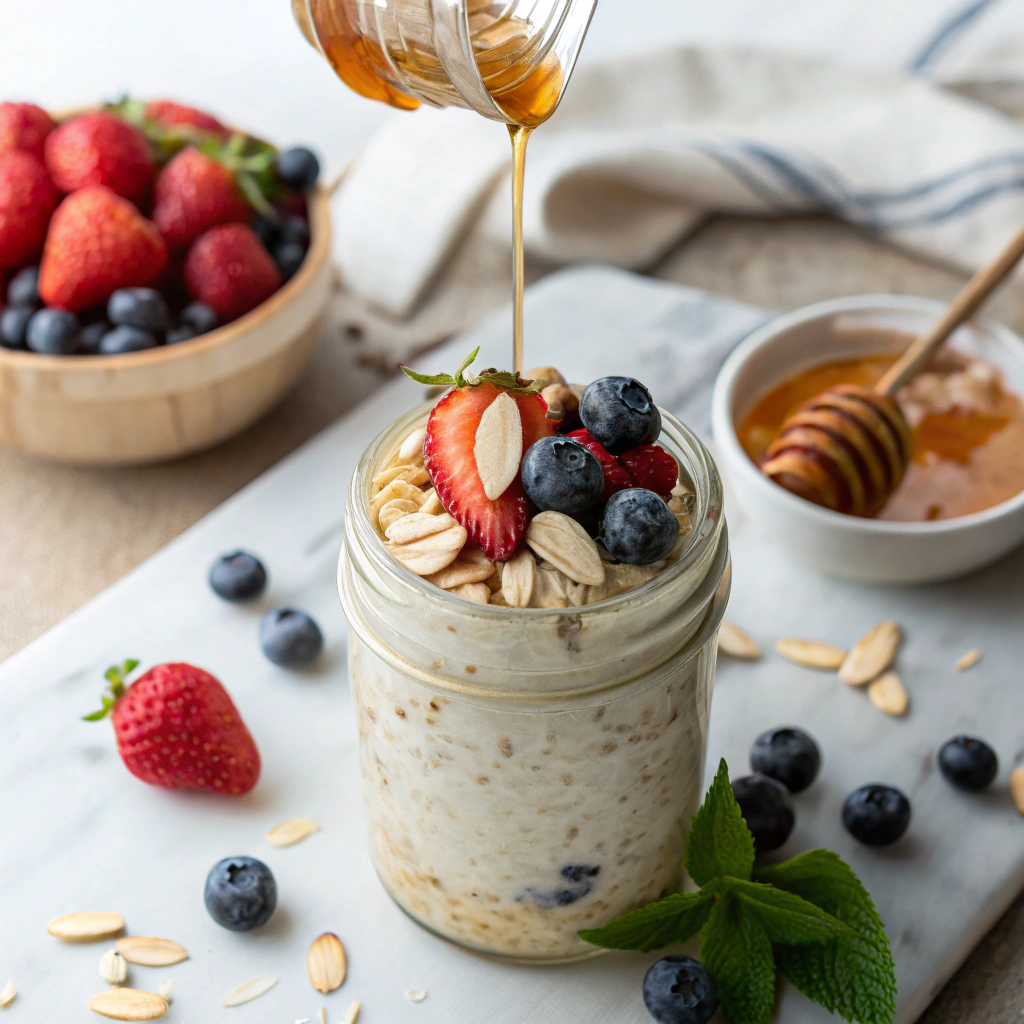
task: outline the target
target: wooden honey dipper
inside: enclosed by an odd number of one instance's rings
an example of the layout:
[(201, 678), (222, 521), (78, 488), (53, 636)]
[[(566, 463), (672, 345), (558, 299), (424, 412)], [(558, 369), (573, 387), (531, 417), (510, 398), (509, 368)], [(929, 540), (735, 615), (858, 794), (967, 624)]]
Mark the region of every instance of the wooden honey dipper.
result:
[(878, 512), (902, 481), (913, 452), (912, 433), (893, 395), (923, 367), (952, 332), (974, 313), (1024, 256), (1024, 227), (993, 262), (974, 275), (936, 324), (914, 341), (872, 389), (855, 385), (840, 385), (829, 389), (807, 402), (785, 420), (761, 461), (761, 470), (776, 483), (800, 497), (833, 510), (859, 516), (871, 516)]

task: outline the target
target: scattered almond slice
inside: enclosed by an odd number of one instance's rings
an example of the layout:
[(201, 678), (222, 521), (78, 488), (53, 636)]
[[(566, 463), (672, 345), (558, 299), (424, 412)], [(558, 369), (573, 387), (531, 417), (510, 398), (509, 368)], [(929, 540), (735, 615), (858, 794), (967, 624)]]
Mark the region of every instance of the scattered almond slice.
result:
[(976, 648), (967, 652), (955, 662), (955, 666), (956, 671), (961, 672), (970, 668), (978, 662), (982, 656), (981, 650)]
[(427, 992), (422, 990), (406, 990), (404, 994), (405, 996), (410, 1002), (417, 1003), (424, 1001), (427, 997)]
[(60, 916), (50, 921), (47, 927), (48, 934), (67, 942), (90, 942), (112, 937), (124, 929), (124, 919), (120, 914), (109, 912), (77, 912)]
[(603, 584), (605, 579), (605, 569), (595, 542), (578, 522), (560, 512), (544, 511), (535, 516), (529, 525), (526, 535), (526, 543), (540, 558), (546, 560), (576, 582), (597, 585)]
[(340, 987), (344, 981), (347, 973), (347, 961), (343, 945), (335, 933), (326, 932), (314, 939), (307, 952), (307, 972), (311, 983), (318, 992), (325, 994), (333, 991)]
[(808, 668), (833, 671), (839, 668), (847, 656), (847, 651), (834, 645), (822, 642), (791, 638), (776, 641), (775, 648), (778, 654), (792, 662)]
[(120, 985), (126, 983), (128, 972), (127, 963), (122, 953), (116, 949), (110, 949), (103, 954), (99, 967), (99, 973), (102, 979), (111, 985)]
[(1024, 817), (1024, 765), (1015, 769), (1011, 774), (1009, 781), (1009, 787), (1011, 795), (1017, 810)]
[(898, 718), (906, 713), (909, 703), (909, 697), (905, 687), (899, 675), (894, 671), (887, 671), (869, 684), (867, 691), (869, 699), (874, 706), (888, 715)]
[(474, 455), (477, 469), (486, 497), (493, 501), (501, 496), (518, 475), (523, 453), (523, 430), (520, 412), (515, 400), (506, 392), (502, 392), (485, 408), (477, 427), (474, 443)]
[(450, 565), (424, 578), (429, 582), (442, 589), (450, 590), (464, 584), (472, 584), (485, 582), (494, 575), (494, 565), (482, 550), (475, 548), (464, 548)]
[(349, 1005), (341, 1024), (356, 1024), (360, 1013), (361, 1005), (360, 1001), (356, 1000)]
[(270, 845), (280, 848), (290, 847), (304, 840), (313, 834), (320, 831), (321, 827), (316, 819), (309, 817), (296, 817), (287, 820), (277, 825), (267, 832), (264, 838)]
[(849, 685), (858, 686), (868, 683), (875, 679), (893, 663), (902, 637), (902, 630), (895, 621), (887, 620), (878, 623), (859, 639), (844, 660), (838, 671), (840, 680)]
[(173, 988), (173, 979), (167, 979), (159, 984), (157, 991), (159, 995), (169, 1002), (170, 1002)]
[(12, 980), (8, 981), (0, 992), (0, 1006), (5, 1008), (12, 1003), (18, 993)]
[(448, 592), (475, 602), (487, 605), (490, 601), (491, 591), (485, 582), (474, 582), (472, 583), (464, 583), (454, 587), (448, 588)]
[(130, 936), (118, 940), (115, 944), (118, 950), (129, 963), (147, 966), (169, 966), (183, 961), (189, 958), (188, 952), (183, 946), (169, 939), (147, 936)]
[(536, 560), (531, 550), (524, 548), (517, 552), (502, 568), (501, 588), (506, 604), (511, 607), (521, 608), (529, 607), (536, 575)]
[(404, 462), (423, 464), (423, 449), (426, 432), (425, 426), (412, 431), (404, 440), (398, 450), (397, 455)]
[(238, 986), (223, 997), (220, 1004), (225, 1007), (232, 1007), (242, 1005), (258, 998), (265, 994), (277, 984), (277, 979), (269, 975), (259, 975)]
[(731, 657), (743, 660), (757, 660), (761, 658), (762, 654), (760, 647), (752, 637), (730, 620), (723, 619), (721, 623), (718, 637), (719, 651)]
[(157, 993), (120, 987), (112, 987), (98, 994), (89, 1000), (89, 1007), (93, 1012), (111, 1019), (126, 1021), (145, 1021), (159, 1019), (165, 1016), (169, 1008), (166, 1000)]
[(378, 521), (381, 531), (385, 532), (394, 522), (406, 515), (420, 511), (421, 507), (414, 501), (403, 498), (394, 498), (383, 505), (378, 514)]

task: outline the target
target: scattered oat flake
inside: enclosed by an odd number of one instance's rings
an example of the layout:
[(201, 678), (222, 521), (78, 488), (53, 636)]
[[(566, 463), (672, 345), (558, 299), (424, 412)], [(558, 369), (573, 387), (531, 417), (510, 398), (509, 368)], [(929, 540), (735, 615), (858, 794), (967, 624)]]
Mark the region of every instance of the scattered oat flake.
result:
[(321, 1024), (327, 1024), (327, 1011), (325, 1007), (321, 1007), (320, 1014)]
[[(0, 1007), (6, 1007), (15, 999), (17, 992), (13, 981), (8, 981), (2, 990), (0, 990)], [(355, 1004), (358, 1014), (358, 1003)]]
[(173, 979), (168, 979), (159, 984), (157, 991), (165, 1000), (170, 1001), (171, 994), (173, 989)]
[(778, 654), (790, 661), (808, 668), (834, 671), (840, 667), (846, 657), (847, 653), (844, 649), (834, 645), (818, 641), (789, 638), (776, 641), (775, 648)]
[(123, 955), (116, 949), (110, 949), (105, 952), (101, 959), (99, 967), (99, 974), (109, 985), (120, 985), (125, 983), (128, 974), (127, 963)]
[(358, 1018), (360, 1013), (361, 1005), (360, 1000), (354, 1000), (349, 1006), (341, 1024), (356, 1024)]
[(427, 992), (423, 990), (406, 990), (404, 994), (405, 996), (410, 1002), (417, 1003), (424, 1001), (427, 997)]
[(221, 1005), (225, 1007), (231, 1007), (238, 1006), (251, 1001), (263, 995), (276, 985), (278, 979), (269, 975), (260, 975), (238, 986), (222, 998)]
[(320, 831), (321, 827), (316, 819), (309, 817), (297, 817), (286, 820), (273, 828), (265, 835), (266, 841), (272, 846), (282, 848), (294, 845), (304, 840), (314, 833)]
[(112, 987), (98, 994), (89, 1000), (89, 1007), (93, 1012), (111, 1019), (127, 1021), (144, 1021), (160, 1019), (166, 1015), (168, 1008), (166, 1000), (156, 993), (128, 988)]
[(307, 972), (311, 983), (318, 992), (325, 994), (337, 990), (345, 980), (347, 969), (347, 962), (344, 947), (336, 934), (329, 932), (325, 932), (316, 938), (311, 944), (307, 952)]
[(49, 934), (67, 942), (89, 942), (114, 936), (124, 929), (124, 919), (120, 914), (109, 912), (78, 912), (60, 916), (50, 921), (47, 928)]
[(902, 638), (902, 629), (895, 621), (887, 620), (878, 623), (857, 641), (839, 668), (839, 679), (851, 686), (864, 685), (879, 677), (893, 663)]
[(1011, 774), (1009, 782), (1009, 787), (1012, 798), (1017, 809), (1020, 814), (1024, 816), (1024, 766), (1015, 769)]
[(955, 667), (956, 671), (961, 672), (970, 668), (978, 662), (982, 656), (981, 650), (976, 648), (967, 652), (955, 662)]
[(128, 962), (139, 965), (157, 967), (174, 965), (189, 958), (188, 952), (184, 947), (170, 939), (148, 936), (130, 936), (118, 940), (115, 944), (118, 950)]
[(868, 685), (868, 696), (871, 702), (876, 708), (893, 717), (899, 717), (906, 713), (909, 703), (909, 697), (905, 687), (899, 675), (894, 671), (887, 671)]
[(762, 655), (761, 649), (753, 638), (733, 622), (723, 618), (719, 632), (719, 651), (731, 657), (743, 660), (758, 660)]

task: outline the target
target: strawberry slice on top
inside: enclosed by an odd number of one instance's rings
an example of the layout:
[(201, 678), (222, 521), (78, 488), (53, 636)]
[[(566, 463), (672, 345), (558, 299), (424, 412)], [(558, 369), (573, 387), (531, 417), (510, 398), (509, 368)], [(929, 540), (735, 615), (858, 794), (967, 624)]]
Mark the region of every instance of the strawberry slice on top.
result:
[[(467, 530), (470, 542), (478, 545), (492, 561), (508, 561), (521, 544), (529, 521), (530, 509), (518, 472), (523, 455), (534, 442), (555, 432), (555, 423), (546, 418), (547, 405), (532, 382), (524, 381), (513, 373), (487, 370), (477, 375), (466, 370), (478, 353), (475, 349), (454, 375), (421, 375), (402, 367), (413, 380), (433, 386), (449, 385), (453, 388), (436, 403), (429, 416), (424, 444), (424, 463), (443, 507)], [(483, 468), (478, 460), (486, 458)]]

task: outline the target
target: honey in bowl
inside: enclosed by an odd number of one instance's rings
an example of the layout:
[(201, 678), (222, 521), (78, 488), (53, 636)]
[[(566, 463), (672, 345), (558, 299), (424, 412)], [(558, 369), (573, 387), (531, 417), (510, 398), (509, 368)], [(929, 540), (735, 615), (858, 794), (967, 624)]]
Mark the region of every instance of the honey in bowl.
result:
[[(875, 518), (902, 521), (925, 521), (955, 518), (987, 509), (1024, 492), (1024, 402), (1006, 387), (1000, 372), (989, 364), (947, 347), (897, 394), (897, 400), (913, 432), (913, 457), (903, 481)], [(758, 465), (785, 419), (803, 404), (836, 384), (854, 384), (872, 388), (896, 358), (889, 354), (828, 362), (804, 370), (765, 393), (742, 419), (737, 428), (738, 439), (749, 457)]]

